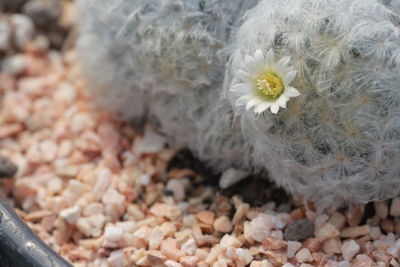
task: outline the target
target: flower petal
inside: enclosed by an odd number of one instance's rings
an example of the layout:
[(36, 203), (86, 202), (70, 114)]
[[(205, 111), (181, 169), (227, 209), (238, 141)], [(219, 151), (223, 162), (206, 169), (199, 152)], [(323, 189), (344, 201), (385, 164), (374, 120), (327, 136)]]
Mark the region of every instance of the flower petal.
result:
[(257, 105), (262, 102), (258, 97), (253, 97), (252, 99), (247, 102), (246, 106), (246, 110), (248, 110), (252, 108), (253, 106)]
[(284, 94), (288, 97), (296, 97), (300, 95), (300, 93), (296, 88), (289, 86), (288, 86), (285, 91)]
[(235, 101), (235, 105), (237, 106), (240, 106), (245, 105), (252, 97), (253, 99), (253, 95), (244, 95), (240, 97)]
[(269, 102), (264, 102), (256, 106), (254, 110), (256, 114), (257, 112), (258, 114), (263, 112), (268, 109), (271, 105), (273, 103)]
[(248, 73), (253, 73), (253, 74), (257, 72), (257, 65), (256, 67), (254, 58), (248, 55), (246, 55), (245, 57), (245, 61), (246, 69), (250, 72)]
[(261, 49), (257, 49), (255, 52), (254, 57), (254, 65), (256, 69), (257, 74), (258, 73), (262, 71), (265, 64), (265, 60), (264, 55)]
[(275, 59), (274, 53), (272, 49), (270, 49), (267, 53), (266, 58), (266, 62), (268, 66), (273, 65), (275, 62), (274, 63)]
[(285, 74), (284, 78), (284, 82), (288, 85), (293, 81), (296, 76), (297, 72), (298, 71), (289, 71), (289, 72)]
[(278, 69), (283, 70), (286, 68), (287, 68), (288, 63), (289, 65), (290, 57), (286, 56), (286, 57), (281, 58), (276, 65)]
[(237, 83), (233, 85), (232, 85), (229, 90), (232, 92), (238, 93), (242, 93), (243, 94), (249, 91), (249, 85), (245, 83)]
[(273, 114), (277, 114), (277, 113), (279, 110), (279, 104), (276, 102), (274, 102), (271, 106), (271, 111)]
[(276, 100), (280, 107), (285, 108), (286, 108), (286, 104), (289, 99), (288, 96), (287, 98), (284, 94), (282, 95)]
[(250, 74), (242, 70), (237, 70), (236, 73), (237, 77), (243, 81), (247, 81), (252, 79), (250, 78), (252, 78)]

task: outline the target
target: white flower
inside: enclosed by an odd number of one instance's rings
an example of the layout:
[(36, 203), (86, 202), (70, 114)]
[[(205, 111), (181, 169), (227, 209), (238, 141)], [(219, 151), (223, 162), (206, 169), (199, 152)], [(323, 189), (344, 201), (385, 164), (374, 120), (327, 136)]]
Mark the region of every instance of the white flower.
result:
[(281, 58), (278, 62), (275, 62), (274, 52), (270, 49), (265, 57), (261, 49), (257, 49), (254, 54), (254, 57), (247, 55), (245, 57), (245, 64), (244, 69), (238, 70), (236, 74), (238, 79), (242, 82), (234, 84), (229, 90), (239, 95), (239, 96), (235, 104), (238, 106), (246, 105), (246, 110), (253, 108), (255, 113), (261, 113), (270, 108), (272, 113), (276, 114), (279, 110), (279, 108), (286, 108), (286, 102), (291, 98), (299, 96), (300, 94), (298, 90), (289, 84), (294, 80), (297, 72), (288, 66), (290, 58), (286, 57)]

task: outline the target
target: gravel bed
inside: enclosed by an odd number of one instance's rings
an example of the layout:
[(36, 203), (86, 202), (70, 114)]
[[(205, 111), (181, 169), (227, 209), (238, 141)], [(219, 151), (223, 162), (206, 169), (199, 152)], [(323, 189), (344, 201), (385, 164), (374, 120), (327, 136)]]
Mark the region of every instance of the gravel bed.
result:
[[(128, 123), (120, 121), (115, 114), (100, 109), (93, 105), (85, 91), (84, 79), (80, 75), (76, 52), (72, 49), (61, 52), (49, 49), (48, 40), (44, 36), (18, 41), (18, 51), (8, 55), (4, 50), (0, 75), (0, 154), (19, 167), (14, 179), (0, 179), (0, 193), (8, 198), (10, 203), (33, 231), (58, 253), (77, 266), (107, 266), (206, 267), (244, 266), (257, 267), (284, 266), (364, 267), (375, 266), (400, 266), (400, 198), (357, 206), (342, 210), (321, 210), (312, 204), (294, 200), (259, 175), (251, 175), (231, 168), (220, 174), (214, 174), (185, 150), (178, 151), (168, 146), (165, 138), (148, 125), (141, 129), (136, 129)], [(236, 177), (237, 184), (231, 186), (227, 177)], [(30, 27), (26, 20), (22, 27)]]

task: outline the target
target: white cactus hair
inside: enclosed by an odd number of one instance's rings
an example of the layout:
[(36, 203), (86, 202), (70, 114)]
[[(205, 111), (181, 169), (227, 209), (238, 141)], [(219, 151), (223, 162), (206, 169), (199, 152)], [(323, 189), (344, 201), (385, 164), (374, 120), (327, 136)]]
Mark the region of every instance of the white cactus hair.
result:
[[(400, 0), (146, 0), (79, 0), (81, 14), (79, 46), (83, 70), (88, 78), (92, 94), (107, 107), (119, 112), (127, 119), (146, 117), (157, 123), (175, 145), (189, 147), (217, 169), (222, 170), (229, 166), (269, 171), (271, 177), (281, 186), (306, 200), (316, 201), (325, 206), (364, 202), (392, 197), (400, 193), (400, 28)], [(236, 72), (243, 67), (245, 55), (253, 55), (258, 48), (265, 53), (272, 48), (277, 57), (290, 56), (290, 66), (298, 72), (293, 84), (302, 94), (288, 101), (287, 108), (279, 111), (277, 115), (267, 112), (257, 115), (234, 105), (236, 98), (229, 89), (236, 80)]]

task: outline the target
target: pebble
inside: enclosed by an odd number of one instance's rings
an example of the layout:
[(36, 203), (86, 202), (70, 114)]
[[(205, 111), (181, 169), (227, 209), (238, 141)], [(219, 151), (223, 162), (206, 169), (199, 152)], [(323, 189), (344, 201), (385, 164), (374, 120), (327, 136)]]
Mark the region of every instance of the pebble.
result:
[(256, 262), (255, 260), (251, 262), (250, 267), (273, 267), (272, 263), (267, 260), (257, 261)]
[(384, 219), (388, 216), (389, 210), (388, 204), (387, 201), (381, 201), (379, 202), (374, 202), (375, 213), (379, 218)]
[(301, 263), (308, 262), (312, 262), (314, 259), (311, 254), (309, 250), (306, 248), (302, 248), (297, 252), (295, 258), (296, 256), (297, 261)]
[(225, 249), (231, 247), (235, 247), (237, 248), (241, 246), (242, 244), (242, 242), (237, 238), (231, 235), (225, 234), (222, 238), (219, 243), (221, 247)]
[(182, 244), (181, 249), (184, 252), (188, 255), (190, 256), (194, 255), (197, 249), (196, 239), (191, 238), (186, 241), (186, 242)]
[(16, 165), (8, 159), (0, 155), (0, 178), (10, 178), (14, 176), (17, 172), (18, 169)]
[(362, 225), (364, 226), (349, 227), (345, 228), (340, 232), (340, 236), (343, 238), (355, 238), (359, 236), (363, 236), (369, 234), (369, 225)]
[(181, 263), (183, 267), (197, 267), (198, 257), (194, 256), (184, 256), (180, 258), (180, 263)]
[(261, 242), (270, 235), (272, 229), (275, 224), (275, 217), (272, 215), (261, 213), (256, 217), (256, 218), (251, 221), (249, 226), (249, 230), (251, 237), (252, 238), (257, 241)]
[(165, 188), (173, 193), (173, 196), (176, 201), (182, 201), (185, 197), (186, 195), (185, 190), (185, 186), (181, 179), (170, 179), (167, 183), (166, 187)]
[(112, 180), (112, 172), (107, 168), (102, 168), (98, 170), (96, 183), (95, 184), (93, 188), (93, 193), (97, 199), (101, 199), (105, 192), (109, 186)]
[(336, 227), (329, 223), (325, 223), (323, 226), (316, 230), (315, 235), (317, 237), (322, 241), (326, 239), (335, 237), (339, 236), (340, 233)]
[(302, 243), (301, 243), (297, 241), (288, 241), (287, 244), (287, 256), (290, 260), (293, 257), (298, 250), (299, 249), (302, 247)]
[(212, 225), (214, 222), (215, 215), (214, 212), (210, 211), (202, 211), (196, 214), (196, 218), (199, 222), (204, 223), (210, 225)]
[(10, 16), (10, 20), (14, 28), (14, 34), (15, 42), (18, 47), (18, 48), (22, 49), (27, 45), (28, 41), (32, 39), (34, 32), (34, 25), (30, 18), (24, 15), (20, 14), (13, 14)]
[(322, 249), (327, 255), (340, 254), (341, 252), (341, 244), (339, 236), (334, 238), (331, 238), (324, 240), (322, 245)]
[(80, 212), (81, 210), (79, 206), (72, 206), (72, 207), (61, 210), (60, 215), (63, 218), (69, 223), (72, 224), (76, 224), (76, 223), (80, 216)]
[(227, 233), (232, 231), (233, 227), (232, 223), (228, 217), (224, 215), (219, 217), (214, 221), (213, 226), (215, 230), (223, 233)]
[(16, 75), (20, 74), (27, 69), (27, 64), (25, 56), (21, 55), (22, 54), (18, 54), (7, 58), (2, 62), (1, 67), (3, 68), (1, 68), (4, 73), (7, 73), (12, 75)]
[(123, 232), (122, 228), (115, 226), (106, 226), (104, 235), (107, 240), (112, 241), (118, 241), (122, 238)]
[(356, 254), (360, 251), (360, 246), (353, 240), (348, 240), (350, 241), (345, 241), (342, 246), (341, 249), (343, 257), (343, 259), (347, 261), (351, 261)]
[(393, 199), (391, 204), (390, 211), (390, 215), (396, 217), (400, 217), (400, 197), (397, 197)]
[(166, 143), (166, 138), (163, 136), (147, 128), (143, 137), (138, 143), (135, 147), (136, 151), (141, 154), (150, 153), (156, 153), (160, 151), (165, 147)]
[(57, 0), (30, 0), (24, 5), (23, 12), (27, 15), (33, 20), (36, 25), (42, 26), (55, 25), (59, 16), (61, 12), (61, 3)]
[(220, 188), (225, 189), (229, 188), (230, 187), (248, 176), (249, 176), (249, 172), (232, 168), (228, 168), (230, 169), (225, 170), (221, 176), (219, 183)]
[(11, 43), (11, 33), (12, 33), (10, 25), (7, 22), (7, 21), (1, 18), (0, 19), (0, 51), (6, 51), (10, 49)]
[(288, 224), (284, 230), (283, 239), (289, 241), (287, 240), (294, 241), (299, 241), (305, 239), (314, 235), (314, 226), (310, 220), (306, 219), (300, 219), (302, 220), (298, 220), (290, 222)]
[(331, 215), (331, 216), (328, 221), (329, 223), (336, 227), (336, 229), (340, 230), (343, 229), (346, 223), (346, 219), (344, 215), (341, 213), (337, 211)]

